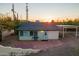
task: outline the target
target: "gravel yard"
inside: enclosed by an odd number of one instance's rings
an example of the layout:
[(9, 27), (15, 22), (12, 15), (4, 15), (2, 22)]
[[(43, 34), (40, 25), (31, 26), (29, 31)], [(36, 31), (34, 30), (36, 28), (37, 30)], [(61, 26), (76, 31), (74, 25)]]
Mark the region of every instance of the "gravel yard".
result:
[(78, 48), (79, 48), (79, 38), (75, 38), (75, 37), (71, 35), (67, 35), (63, 40), (58, 40), (44, 41), (19, 41), (15, 35), (10, 35), (12, 36), (8, 36), (4, 38), (2, 42), (0, 42), (0, 45), (6, 46), (7, 48), (7, 46), (17, 48), (30, 49), (28, 48), (35, 49), (40, 49), (42, 50), (38, 53), (33, 53), (28, 56), (73, 56), (77, 55), (75, 56), (79, 55), (79, 54), (74, 53), (75, 49)]
[(49, 48), (59, 46), (63, 44), (64, 43), (60, 40), (55, 40), (41, 41), (22, 41), (18, 40), (18, 38), (14, 35), (10, 35), (12, 36), (8, 36), (4, 38), (2, 42), (0, 42), (0, 44), (4, 46), (8, 46), (17, 48), (21, 48), (26, 49), (26, 48), (39, 49), (45, 50)]
[(60, 46), (56, 47), (49, 48), (47, 51), (43, 51), (36, 54), (31, 54), (29, 55), (36, 56), (79, 56), (79, 38), (69, 37), (71, 38), (67, 37), (66, 37), (64, 41), (63, 39), (64, 44)]

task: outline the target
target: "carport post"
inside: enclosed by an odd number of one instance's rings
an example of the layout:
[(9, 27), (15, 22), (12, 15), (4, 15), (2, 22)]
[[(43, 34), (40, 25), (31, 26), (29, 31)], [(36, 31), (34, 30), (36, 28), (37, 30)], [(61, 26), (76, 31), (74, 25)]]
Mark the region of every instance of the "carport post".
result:
[(77, 29), (77, 25), (76, 28), (76, 39), (77, 37), (77, 31), (78, 33)]
[(63, 27), (63, 39), (64, 37), (64, 25)]
[(0, 42), (1, 42), (3, 38), (2, 35), (2, 26), (0, 24)]

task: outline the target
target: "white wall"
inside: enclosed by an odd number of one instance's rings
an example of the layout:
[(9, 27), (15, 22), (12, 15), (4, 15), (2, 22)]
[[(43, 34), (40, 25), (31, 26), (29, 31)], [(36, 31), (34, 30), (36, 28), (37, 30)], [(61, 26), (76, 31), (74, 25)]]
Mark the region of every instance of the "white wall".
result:
[(59, 31), (47, 31), (48, 39), (59, 39)]
[(46, 31), (47, 33), (47, 35), (45, 35), (45, 32), (38, 31), (38, 38), (39, 36), (38, 40), (45, 40), (49, 39), (47, 40), (55, 39), (59, 39), (59, 31)]
[(42, 50), (38, 49), (25, 49), (19, 48), (7, 47), (0, 45), (0, 56), (12, 56), (16, 55), (17, 56), (21, 56), (28, 55), (32, 53), (37, 53)]

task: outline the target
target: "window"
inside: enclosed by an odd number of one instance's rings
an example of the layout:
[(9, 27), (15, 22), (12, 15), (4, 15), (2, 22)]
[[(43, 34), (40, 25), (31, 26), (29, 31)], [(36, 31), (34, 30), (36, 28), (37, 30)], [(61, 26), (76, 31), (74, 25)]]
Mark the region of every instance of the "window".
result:
[(33, 36), (33, 31), (30, 31), (30, 36)]
[(23, 36), (23, 31), (20, 31), (20, 36)]
[(29, 36), (29, 31), (23, 31), (23, 35), (25, 36)]

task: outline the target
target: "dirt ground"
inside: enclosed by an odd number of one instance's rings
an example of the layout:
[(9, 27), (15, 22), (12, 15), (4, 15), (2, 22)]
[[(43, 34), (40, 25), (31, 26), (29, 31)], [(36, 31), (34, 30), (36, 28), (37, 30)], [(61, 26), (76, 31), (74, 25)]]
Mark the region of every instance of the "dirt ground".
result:
[[(28, 48), (37, 49), (41, 49), (43, 50), (36, 54), (31, 54), (28, 56), (73, 56), (77, 55), (73, 53), (75, 52), (72, 51), (72, 49), (77, 48), (79, 48), (79, 38), (76, 38), (74, 35), (70, 34), (66, 34), (64, 39), (62, 40), (53, 40), (49, 41), (51, 40), (47, 41), (19, 41), (17, 37), (18, 36), (13, 35), (5, 37), (5, 39), (4, 37), (2, 42), (0, 42), (0, 45), (7, 46), (15, 47), (18, 48), (22, 48), (27, 49)], [(78, 55), (79, 55), (79, 54), (78, 53)]]
[[(67, 35), (67, 36), (65, 36), (64, 40), (62, 40), (64, 44), (57, 47), (53, 47), (48, 49), (47, 51), (42, 51), (36, 54), (30, 54), (30, 56), (79, 56), (79, 53), (78, 54), (74, 52), (77, 52), (77, 51), (74, 50), (77, 49), (79, 50), (79, 38), (75, 38), (73, 35)], [(79, 52), (79, 51), (78, 52)]]
[(1, 43), (0, 41), (0, 45), (13, 47), (18, 48), (28, 49), (29, 48), (36, 49), (47, 50), (48, 48), (55, 47), (62, 45), (64, 43), (60, 40), (55, 40), (41, 41), (24, 41), (18, 40), (17, 36), (13, 35), (9, 35), (11, 36), (4, 37), (2, 41)]

